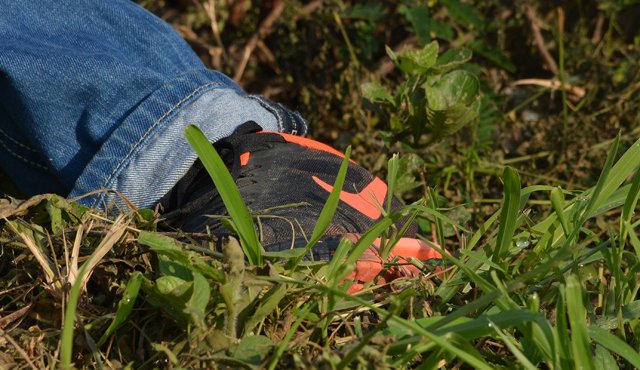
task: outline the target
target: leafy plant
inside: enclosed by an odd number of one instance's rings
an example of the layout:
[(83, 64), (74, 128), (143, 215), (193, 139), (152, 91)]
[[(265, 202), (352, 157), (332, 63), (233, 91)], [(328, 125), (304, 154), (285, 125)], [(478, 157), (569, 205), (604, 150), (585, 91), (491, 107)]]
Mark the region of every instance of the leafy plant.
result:
[[(391, 92), (381, 84), (376, 82), (365, 83), (362, 87), (363, 96), (370, 101), (377, 104), (389, 130), (386, 134), (391, 142), (400, 141), (407, 143), (414, 147), (421, 147), (451, 135), (478, 118), (480, 105), (480, 85), (477, 78), (471, 72), (458, 68), (471, 59), (471, 52), (464, 48), (451, 49), (440, 55), (438, 41), (433, 41), (421, 49), (396, 53), (387, 46), (387, 53), (394, 63), (403, 73), (406, 79)], [(430, 135), (429, 139), (425, 138), (426, 133)]]

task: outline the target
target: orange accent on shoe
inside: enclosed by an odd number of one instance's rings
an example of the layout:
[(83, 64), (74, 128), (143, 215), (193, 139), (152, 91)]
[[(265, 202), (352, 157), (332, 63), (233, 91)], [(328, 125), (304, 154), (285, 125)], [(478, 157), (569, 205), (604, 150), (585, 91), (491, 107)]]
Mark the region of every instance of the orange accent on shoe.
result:
[[(311, 139), (295, 135), (285, 133), (264, 131), (260, 131), (256, 133), (270, 133), (279, 135), (285, 139), (285, 141), (296, 144), (313, 149), (326, 152), (332, 154), (336, 155), (342, 158), (345, 157), (343, 153), (328, 145)], [(356, 163), (351, 158), (349, 162)]]
[(240, 155), (240, 164), (241, 166), (245, 166), (248, 163), (250, 156), (251, 153), (249, 152), (245, 152)]
[[(380, 238), (374, 241), (372, 246), (365, 251), (357, 262), (354, 271), (349, 274), (344, 280), (354, 280), (354, 284), (346, 291), (351, 294), (362, 290), (365, 284), (372, 281), (378, 276), (377, 285), (381, 285), (398, 278), (417, 276), (421, 271), (415, 266), (411, 264), (400, 265), (387, 268), (383, 273), (384, 267), (384, 263), (392, 261), (396, 259), (399, 263), (408, 262), (411, 257), (415, 258), (421, 261), (432, 259), (442, 259), (441, 254), (422, 241), (417, 239), (409, 238), (401, 238), (391, 251), (386, 261), (383, 261), (379, 253)], [(345, 236), (354, 242), (358, 240), (359, 235), (355, 234), (349, 234)], [(440, 278), (442, 278), (439, 267), (434, 270)]]
[[(379, 207), (384, 202), (387, 192), (387, 185), (377, 177), (362, 190), (358, 193), (352, 193), (342, 190), (340, 194), (340, 199), (347, 204), (373, 220), (378, 219), (382, 213)], [(333, 190), (333, 186), (327, 183), (315, 176), (311, 178), (320, 186), (329, 193)]]

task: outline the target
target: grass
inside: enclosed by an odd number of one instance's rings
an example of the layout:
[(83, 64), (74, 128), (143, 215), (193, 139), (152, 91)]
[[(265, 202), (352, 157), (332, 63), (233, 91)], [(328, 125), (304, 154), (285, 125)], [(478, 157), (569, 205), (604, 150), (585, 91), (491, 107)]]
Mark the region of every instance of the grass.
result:
[[(158, 230), (156, 212), (143, 209), (114, 219), (54, 195), (42, 195), (24, 202), (7, 197), (0, 204), (0, 272), (0, 367), (49, 368), (87, 367), (104, 368), (407, 368), (549, 368), (620, 369), (640, 368), (640, 244), (637, 205), (640, 194), (640, 141), (638, 137), (638, 42), (624, 19), (638, 10), (614, 1), (598, 1), (595, 7), (567, 2), (562, 20), (557, 11), (538, 4), (539, 26), (552, 55), (557, 53), (562, 83), (588, 87), (586, 95), (578, 103), (565, 91), (497, 87), (521, 78), (538, 77), (543, 63), (532, 36), (513, 41), (526, 19), (518, 8), (500, 8), (512, 14), (498, 23), (497, 1), (485, 0), (476, 2), (441, 1), (427, 9), (433, 30), (458, 37), (439, 39), (444, 48), (469, 42), (476, 55), (467, 69), (478, 74), (485, 97), (494, 93), (480, 109), (480, 120), (454, 136), (420, 149), (386, 140), (383, 112), (371, 110), (356, 96), (362, 82), (373, 81), (392, 87), (403, 80), (395, 71), (383, 76), (372, 72), (385, 57), (378, 39), (391, 46), (426, 31), (411, 23), (426, 14), (407, 1), (402, 10), (389, 5), (322, 4), (310, 20), (299, 6), (288, 3), (277, 27), (250, 60), (241, 82), (251, 91), (260, 91), (261, 79), (283, 92), (277, 98), (301, 109), (317, 123), (315, 136), (350, 144), (345, 161), (351, 156), (387, 178), (391, 192), (401, 193), (410, 205), (394, 213), (384, 204), (385, 216), (356, 243), (344, 240), (330, 263), (304, 262), (300, 258), (322, 235), (335, 209), (344, 174), (340, 175), (306, 248), (278, 255), (263, 252), (247, 209), (224, 168), (194, 126), (186, 134), (219, 187), (228, 190), (223, 197), (239, 240), (226, 240), (221, 254), (211, 238)], [(360, 254), (380, 235), (392, 243), (398, 232), (390, 226), (402, 215), (414, 215), (434, 248), (446, 247), (444, 261), (410, 261), (423, 270), (420, 276), (367, 287), (357, 294), (347, 293), (351, 282), (343, 282)], [(178, 28), (206, 56), (226, 45), (219, 69), (233, 68), (232, 41), (245, 39), (271, 9), (267, 4), (245, 12), (242, 20), (228, 2), (216, 2), (222, 34), (214, 36), (203, 5), (146, 2)], [(328, 41), (296, 45), (295, 36)], [(493, 48), (492, 60), (483, 56), (482, 48)], [(601, 34), (595, 31), (599, 17), (604, 19)], [(277, 62), (269, 61), (265, 49), (271, 49)], [(268, 72), (277, 68), (289, 77)], [(304, 98), (314, 90), (317, 100)]]
[[(49, 359), (38, 355), (28, 359), (40, 366), (82, 365), (80, 353), (95, 352), (83, 364), (111, 367), (127, 358), (123, 348), (110, 349), (115, 339), (145, 341), (151, 354), (143, 363), (131, 352), (128, 363), (137, 366), (159, 366), (209, 367), (218, 364), (248, 367), (264, 365), (289, 367), (324, 363), (339, 368), (363, 365), (373, 357), (389, 366), (452, 366), (463, 363), (476, 368), (512, 367), (589, 368), (640, 366), (637, 327), (640, 311), (636, 270), (640, 267), (640, 255), (623, 249), (628, 244), (614, 228), (600, 236), (588, 227), (589, 221), (610, 212), (621, 212), (625, 238), (631, 239), (636, 225), (628, 223), (639, 194), (640, 139), (616, 160), (619, 141), (615, 141), (596, 186), (565, 200), (557, 187), (520, 188), (516, 171), (504, 170), (505, 193), (499, 220), (512, 220), (495, 225), (496, 218), (473, 236), (474, 248), (447, 256), (444, 272), (434, 276), (429, 266), (424, 266), (424, 277), (394, 282), (386, 286), (368, 286), (358, 296), (346, 293), (349, 284), (341, 284), (340, 280), (371, 241), (391, 226), (391, 218), (385, 218), (357, 243), (342, 263), (325, 265), (272, 265), (271, 272), (260, 264), (245, 264), (241, 247), (227, 244), (223, 260), (227, 267), (208, 256), (193, 252), (191, 246), (155, 232), (142, 231), (132, 224), (134, 218), (116, 220), (104, 233), (75, 243), (100, 244), (79, 270), (66, 301), (65, 317), (61, 327), (59, 363), (54, 349)], [(122, 247), (135, 246), (139, 258), (147, 253), (142, 244), (158, 255), (158, 263), (143, 274), (133, 272), (114, 314), (91, 316), (95, 303), (88, 297), (77, 307), (85, 274), (95, 269), (99, 258), (104, 266), (113, 263), (103, 257), (118, 242)], [(555, 211), (523, 232), (522, 199), (536, 191), (548, 193)], [(44, 238), (33, 238), (55, 250), (57, 242), (74, 228), (72, 220), (60, 230), (38, 230)], [(63, 220), (82, 219), (75, 207), (54, 198)], [(88, 338), (108, 325), (107, 334), (100, 340), (86, 340), (78, 346), (78, 331)], [(6, 247), (24, 261), (32, 252), (12, 242)], [(525, 235), (538, 240), (523, 250), (514, 243)], [(36, 259), (30, 264), (25, 260), (24, 272), (34, 272), (43, 259)], [(83, 216), (108, 224), (112, 223), (89, 213)], [(588, 276), (598, 268), (601, 276)], [(258, 242), (245, 248), (261, 248)], [(634, 178), (631, 185), (625, 184), (627, 178)], [(128, 229), (130, 240), (122, 239)], [(321, 273), (329, 266), (331, 274)], [(25, 235), (15, 228), (14, 235)], [(76, 233), (83, 234), (81, 223)], [(134, 305), (139, 295), (145, 297)], [(352, 247), (346, 242), (341, 249)], [(41, 201), (52, 202), (52, 196)]]

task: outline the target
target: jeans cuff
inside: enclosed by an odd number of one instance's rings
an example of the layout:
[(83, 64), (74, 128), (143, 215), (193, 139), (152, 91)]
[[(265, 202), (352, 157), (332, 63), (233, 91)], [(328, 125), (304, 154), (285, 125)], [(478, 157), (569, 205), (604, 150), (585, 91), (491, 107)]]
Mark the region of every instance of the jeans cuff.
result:
[(296, 111), (289, 110), (281, 104), (273, 101), (261, 96), (251, 95), (247, 97), (258, 101), (260, 105), (274, 115), (278, 121), (279, 131), (280, 132), (302, 136), (307, 135), (308, 126), (306, 120)]

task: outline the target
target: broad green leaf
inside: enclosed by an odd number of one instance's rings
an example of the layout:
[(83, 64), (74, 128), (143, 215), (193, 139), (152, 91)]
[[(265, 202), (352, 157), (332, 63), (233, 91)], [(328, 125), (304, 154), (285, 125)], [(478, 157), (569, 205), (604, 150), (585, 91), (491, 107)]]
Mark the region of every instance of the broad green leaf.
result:
[(600, 345), (596, 345), (595, 349), (594, 360), (594, 365), (596, 370), (612, 370), (619, 369), (618, 365), (615, 359), (608, 350), (604, 347)]
[(130, 278), (126, 286), (121, 299), (119, 301), (114, 319), (98, 341), (98, 346), (101, 346), (126, 320), (129, 316), (135, 304), (143, 278), (142, 274), (136, 271)]
[(266, 293), (261, 297), (257, 307), (252, 315), (244, 323), (244, 332), (247, 333), (252, 332), (255, 326), (263, 320), (275, 310), (277, 309), (280, 302), (285, 296), (288, 293), (285, 285), (280, 284), (274, 286)]
[(249, 335), (244, 337), (236, 347), (231, 350), (233, 359), (234, 358), (253, 365), (260, 365), (262, 361), (266, 358), (273, 348), (274, 344), (268, 337), (261, 335)]
[[(636, 300), (627, 304), (621, 308), (622, 322), (623, 324), (636, 319), (640, 318), (640, 300)], [(620, 322), (619, 318), (616, 316), (605, 316), (596, 321), (595, 325), (602, 329), (613, 330), (617, 328)]]
[[(172, 298), (176, 298), (183, 303), (189, 298), (185, 296), (191, 288), (193, 283), (174, 276), (162, 276), (156, 279), (156, 284), (157, 292), (165, 296)], [(177, 302), (178, 306), (182, 304)]]
[(430, 80), (425, 86), (427, 101), (427, 115), (428, 119), (427, 126), (437, 139), (450, 135), (454, 133), (464, 126), (477, 119), (479, 114), (480, 102), (479, 96), (480, 86), (476, 77), (472, 74), (463, 70), (456, 70)]
[(416, 175), (425, 167), (425, 162), (420, 156), (415, 153), (408, 153), (400, 156), (398, 163), (398, 174), (396, 182), (395, 193), (398, 195), (405, 194), (409, 191), (421, 186), (421, 181), (418, 181)]
[(500, 263), (510, 248), (519, 216), (521, 191), (520, 184), (520, 179), (518, 173), (512, 168), (507, 166), (504, 170), (503, 175), (504, 188), (503, 195), (502, 210), (500, 216), (499, 229), (497, 237), (496, 246), (493, 252), (492, 259), (493, 263)]
[(158, 254), (158, 271), (161, 275), (174, 276), (189, 281), (193, 279), (192, 268), (189, 267), (165, 255)]
[(368, 82), (370, 83), (365, 83), (361, 86), (362, 92), (363, 97), (364, 97), (372, 102), (381, 103), (389, 103), (394, 107), (396, 106), (394, 98), (382, 84), (375, 82)]
[(193, 288), (191, 296), (185, 304), (183, 311), (186, 314), (191, 318), (191, 322), (197, 326), (195, 327), (203, 328), (205, 325), (205, 320), (206, 308), (209, 302), (211, 292), (209, 284), (202, 274), (193, 271)]
[[(62, 207), (64, 207), (64, 200), (56, 195), (51, 195), (51, 197), (47, 200), (46, 205), (46, 209), (50, 218), (51, 226), (52, 231), (56, 234), (60, 231), (64, 229), (65, 223), (62, 217)], [(65, 208), (69, 208), (68, 204)]]
[(449, 15), (465, 27), (478, 30), (484, 29), (484, 21), (476, 9), (471, 5), (458, 0), (440, 0), (447, 8)]
[(448, 24), (434, 19), (429, 12), (428, 8), (425, 5), (411, 6), (400, 5), (399, 9), (399, 13), (403, 14), (410, 24), (412, 29), (418, 38), (420, 45), (426, 45), (431, 41), (432, 37), (439, 38), (446, 40), (452, 40), (454, 36), (452, 27)]
[(183, 312), (184, 306), (191, 296), (193, 289), (193, 282), (184, 280), (177, 277), (169, 276), (162, 276), (154, 282), (144, 278), (142, 287), (145, 293), (145, 298), (148, 303), (163, 310), (167, 315), (181, 325), (187, 325), (191, 318)]
[(488, 47), (483, 40), (473, 40), (465, 45), (472, 50), (474, 54), (482, 57), (493, 63), (499, 67), (510, 73), (515, 73), (517, 70), (516, 66), (513, 63), (508, 56), (503, 53), (499, 50)]
[(438, 77), (431, 80), (426, 87), (427, 97), (431, 109), (439, 111), (446, 110), (457, 105), (469, 106), (477, 100), (480, 89), (480, 86), (477, 78), (469, 72), (464, 70), (456, 70)]
[(217, 281), (224, 281), (224, 274), (213, 266), (211, 262), (204, 260), (201, 255), (195, 252), (184, 250), (176, 240), (166, 236), (151, 232), (141, 231), (138, 237), (138, 242), (149, 247), (153, 251), (159, 254), (167, 257), (175, 262), (201, 273), (210, 278)]
[(255, 265), (261, 265), (263, 249), (259, 241), (252, 219), (251, 215), (242, 198), (233, 179), (224, 163), (216, 151), (199, 128), (194, 125), (189, 125), (185, 130), (184, 134), (187, 139), (197, 154), (205, 168), (211, 177), (219, 194), (222, 199), (231, 218), (235, 226), (243, 249), (250, 264)]
[(425, 73), (436, 64), (439, 47), (437, 41), (433, 41), (420, 50), (411, 50), (403, 52), (397, 55), (397, 59), (395, 61), (398, 67), (404, 72), (410, 75), (421, 75)]
[(364, 20), (375, 23), (381, 19), (385, 16), (386, 10), (382, 3), (369, 3), (365, 4), (361, 3), (355, 3), (349, 6), (340, 14), (341, 18), (350, 19), (359, 19)]
[(471, 50), (464, 48), (453, 48), (449, 49), (437, 58), (437, 62), (433, 69), (433, 73), (437, 73), (442, 74), (450, 71), (456, 68), (461, 66), (470, 60), (472, 56)]
[(632, 364), (633, 367), (640, 369), (640, 353), (620, 338), (610, 333), (609, 331), (601, 329), (595, 326), (590, 326), (588, 329), (588, 333), (595, 342), (612, 352), (616, 353)]

